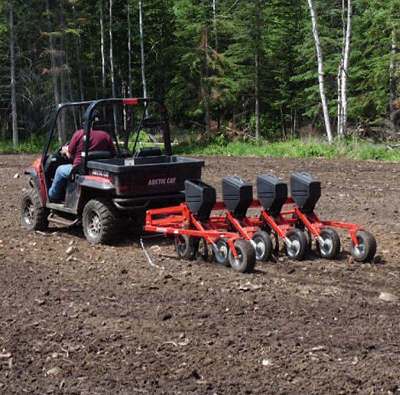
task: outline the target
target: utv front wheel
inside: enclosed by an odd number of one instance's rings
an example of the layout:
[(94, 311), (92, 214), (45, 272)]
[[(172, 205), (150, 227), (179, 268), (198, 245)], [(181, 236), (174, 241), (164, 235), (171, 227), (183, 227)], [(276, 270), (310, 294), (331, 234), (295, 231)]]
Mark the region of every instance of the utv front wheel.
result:
[(114, 241), (115, 237), (118, 232), (117, 226), (118, 224), (118, 214), (112, 203), (105, 199), (93, 199), (88, 201), (84, 208), (82, 215), (82, 225), (85, 236), (88, 241), (93, 244), (108, 244)]
[(37, 190), (31, 188), (24, 191), (21, 197), (20, 204), (21, 222), (24, 227), (29, 230), (38, 230), (43, 231), (47, 229), (49, 224), (48, 220), (49, 210), (45, 207), (42, 206), (40, 198)]

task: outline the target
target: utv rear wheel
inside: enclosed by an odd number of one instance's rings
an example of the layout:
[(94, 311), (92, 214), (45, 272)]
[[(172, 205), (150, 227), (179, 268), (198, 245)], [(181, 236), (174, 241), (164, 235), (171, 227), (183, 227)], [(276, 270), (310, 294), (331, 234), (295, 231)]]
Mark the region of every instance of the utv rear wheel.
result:
[(38, 230), (42, 231), (47, 229), (49, 224), (48, 220), (49, 210), (45, 207), (42, 206), (40, 198), (37, 190), (31, 188), (24, 191), (21, 197), (20, 204), (21, 222), (24, 227), (29, 230)]
[(108, 244), (115, 240), (116, 235), (118, 232), (118, 214), (112, 203), (105, 199), (93, 199), (88, 201), (84, 208), (82, 215), (82, 225), (85, 236), (88, 241), (93, 244)]

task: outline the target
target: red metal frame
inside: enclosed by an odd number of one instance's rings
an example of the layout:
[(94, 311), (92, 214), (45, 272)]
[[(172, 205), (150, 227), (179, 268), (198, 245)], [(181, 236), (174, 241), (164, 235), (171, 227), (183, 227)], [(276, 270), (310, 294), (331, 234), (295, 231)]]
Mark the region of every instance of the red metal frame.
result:
[[(162, 234), (183, 235), (204, 238), (207, 243), (213, 245), (218, 238), (225, 238), (236, 259), (237, 253), (233, 243), (240, 238), (251, 242), (254, 233), (263, 228), (266, 224), (276, 233), (278, 237), (285, 240), (289, 231), (298, 223), (304, 224), (314, 238), (318, 238), (325, 226), (347, 229), (355, 246), (359, 244), (355, 232), (364, 229), (358, 224), (336, 221), (321, 221), (314, 212), (308, 214), (303, 212), (295, 204), (292, 198), (288, 197), (283, 206), (293, 205), (293, 208), (283, 210), (276, 216), (269, 215), (262, 207), (258, 200), (254, 199), (249, 208), (261, 208), (261, 213), (259, 217), (245, 217), (240, 220), (236, 219), (227, 209), (223, 201), (216, 201), (212, 211), (226, 211), (225, 215), (211, 215), (207, 221), (198, 221), (184, 202), (178, 206), (148, 210), (146, 214), (146, 223), (143, 230)], [(228, 230), (233, 227), (234, 231)]]

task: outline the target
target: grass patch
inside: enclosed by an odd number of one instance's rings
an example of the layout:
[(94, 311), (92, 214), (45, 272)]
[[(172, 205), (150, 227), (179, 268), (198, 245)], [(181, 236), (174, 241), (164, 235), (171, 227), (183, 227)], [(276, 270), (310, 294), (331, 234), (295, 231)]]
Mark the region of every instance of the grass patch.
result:
[(400, 152), (399, 147), (392, 148), (389, 144), (373, 144), (360, 139), (351, 138), (338, 140), (331, 144), (319, 139), (295, 139), (283, 142), (248, 142), (226, 141), (218, 137), (213, 139), (207, 144), (200, 141), (188, 141), (182, 142), (174, 148), (174, 153), (178, 154), (203, 155), (220, 155), (243, 156), (269, 157), (292, 158), (313, 158), (317, 157), (326, 158), (346, 158), (366, 160), (375, 160), (395, 162), (400, 162)]
[[(203, 141), (191, 140), (183, 141), (173, 147), (174, 154), (187, 155), (219, 155), (242, 156), (269, 157), (292, 158), (313, 158), (317, 157), (326, 158), (346, 158), (364, 160), (375, 160), (393, 162), (400, 162), (400, 147), (397, 147), (393, 144), (374, 144), (357, 138), (337, 139), (331, 145), (321, 139), (312, 138), (302, 139), (295, 139), (281, 142), (253, 141), (242, 142), (236, 141), (230, 141), (220, 136), (211, 139), (208, 144)], [(0, 154), (15, 153), (41, 153), (44, 147), (46, 136), (33, 136), (25, 141), (21, 141), (17, 148), (13, 148), (12, 141), (0, 142)], [(142, 146), (152, 145), (145, 137), (141, 135), (139, 140)], [(49, 148), (51, 152), (57, 149), (58, 140), (54, 139), (54, 147)], [(130, 145), (134, 145), (132, 141)]]

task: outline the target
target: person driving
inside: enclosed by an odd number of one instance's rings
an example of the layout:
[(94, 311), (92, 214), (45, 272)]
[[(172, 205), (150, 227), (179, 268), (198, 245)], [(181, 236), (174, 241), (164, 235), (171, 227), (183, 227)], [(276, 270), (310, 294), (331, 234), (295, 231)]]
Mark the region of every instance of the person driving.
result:
[[(84, 129), (79, 129), (74, 133), (70, 142), (68, 145), (62, 147), (61, 154), (67, 157), (72, 163), (60, 165), (56, 170), (52, 185), (48, 192), (50, 201), (60, 201), (64, 194), (67, 181), (72, 169), (80, 165), (81, 161), (81, 155), (83, 148), (83, 143)], [(115, 157), (117, 153), (111, 138), (107, 132), (100, 130), (91, 130), (90, 134), (89, 151), (110, 151), (111, 157)], [(100, 118), (100, 113), (96, 109), (93, 113), (92, 120), (97, 122)]]

